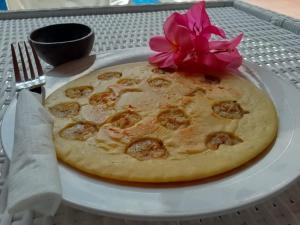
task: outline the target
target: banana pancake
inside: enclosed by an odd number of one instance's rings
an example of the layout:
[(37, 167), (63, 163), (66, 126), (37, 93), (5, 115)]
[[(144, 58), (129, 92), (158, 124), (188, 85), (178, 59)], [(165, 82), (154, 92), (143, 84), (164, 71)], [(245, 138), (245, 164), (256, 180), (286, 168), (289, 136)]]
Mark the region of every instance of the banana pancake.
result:
[(154, 67), (146, 62), (140, 62), (113, 66), (95, 71), (65, 85), (53, 92), (46, 100), (46, 106), (54, 118), (53, 136), (58, 158), (62, 161), (84, 172), (106, 178), (127, 181), (160, 183), (167, 182), (188, 181), (213, 176), (236, 168), (247, 162), (265, 150), (276, 137), (278, 121), (276, 111), (269, 97), (249, 81), (237, 75), (225, 75), (185, 74), (180, 72), (164, 71)]

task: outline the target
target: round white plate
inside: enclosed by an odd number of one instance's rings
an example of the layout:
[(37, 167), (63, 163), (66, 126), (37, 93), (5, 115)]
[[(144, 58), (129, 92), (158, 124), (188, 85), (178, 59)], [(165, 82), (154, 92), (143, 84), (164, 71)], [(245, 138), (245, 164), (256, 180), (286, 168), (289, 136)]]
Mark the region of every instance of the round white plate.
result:
[[(59, 168), (63, 190), (63, 201), (75, 207), (101, 214), (126, 218), (151, 219), (189, 219), (193, 217), (202, 217), (216, 215), (248, 205), (271, 196), (281, 190), (297, 178), (300, 173), (299, 152), (300, 140), (300, 120), (295, 116), (300, 115), (300, 93), (292, 86), (276, 77), (269, 71), (251, 64), (245, 64), (241, 69), (244, 75), (258, 86), (266, 90), (275, 104), (279, 117), (280, 125), (277, 139), (269, 152), (255, 161), (250, 165), (221, 177), (205, 181), (186, 184), (138, 186), (115, 183), (87, 176), (69, 167), (59, 164)], [(98, 56), (93, 63), (90, 58), (67, 64), (55, 69), (47, 74), (47, 82), (46, 89), (48, 95), (58, 87), (73, 79), (99, 68), (117, 64), (146, 60), (150, 53), (146, 48), (115, 52)], [(3, 145), (8, 157), (11, 157), (13, 147), (14, 119), (16, 101), (13, 100), (4, 117), (1, 130)], [(69, 74), (76, 73), (85, 66), (91, 62), (92, 66), (83, 73), (73, 76)]]

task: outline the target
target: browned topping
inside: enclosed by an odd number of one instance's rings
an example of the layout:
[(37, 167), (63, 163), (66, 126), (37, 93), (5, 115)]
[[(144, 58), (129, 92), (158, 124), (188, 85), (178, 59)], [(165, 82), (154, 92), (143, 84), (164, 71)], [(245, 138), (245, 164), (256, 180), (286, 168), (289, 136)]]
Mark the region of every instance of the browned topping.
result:
[(97, 132), (97, 129), (95, 125), (91, 123), (85, 122), (79, 122), (71, 124), (68, 125), (59, 132), (59, 135), (63, 138), (73, 140), (85, 141), (95, 133)]
[(103, 92), (101, 93), (97, 93), (91, 96), (89, 100), (89, 103), (92, 105), (102, 105), (104, 107), (109, 107), (114, 105), (116, 98), (115, 94), (112, 92)]
[(138, 84), (142, 81), (137, 79), (123, 78), (125, 79), (121, 79), (116, 82), (119, 84), (121, 84), (125, 86), (130, 86)]
[(202, 94), (206, 94), (206, 90), (202, 88), (196, 88), (196, 89), (185, 95), (188, 96), (194, 96), (198, 93)]
[(111, 121), (113, 126), (118, 127), (122, 129), (124, 129), (132, 126), (141, 120), (142, 118), (139, 114), (133, 111), (128, 111), (130, 110), (126, 111), (125, 111), (114, 116)]
[(235, 101), (223, 101), (218, 103), (217, 103), (212, 106), (213, 111), (218, 115), (225, 118), (232, 119), (238, 119), (242, 118), (244, 114), (248, 113), (248, 112), (243, 110), (241, 106)]
[(142, 92), (142, 90), (138, 88), (124, 88), (126, 89), (122, 89), (119, 94), (123, 94), (131, 92)]
[(122, 141), (121, 139), (125, 136), (122, 131), (123, 130), (118, 129), (120, 128), (112, 127), (103, 127), (105, 128), (101, 129), (101, 132), (103, 132), (109, 136), (109, 137), (113, 139)]
[(65, 90), (65, 95), (70, 98), (78, 98), (87, 96), (91, 93), (93, 92), (94, 88), (91, 86), (79, 86), (77, 87), (69, 88)]
[(150, 79), (149, 78), (148, 83), (151, 87), (157, 88), (166, 87), (170, 85), (171, 85), (171, 81), (167, 80), (163, 78), (152, 78), (154, 79)]
[(161, 112), (158, 116), (157, 119), (161, 125), (167, 128), (167, 129), (174, 130), (178, 129), (181, 127), (186, 127), (188, 126), (190, 122), (187, 116), (183, 110), (177, 108), (173, 108)]
[(165, 158), (168, 156), (168, 152), (162, 141), (157, 139), (151, 138), (144, 138), (136, 141), (130, 144), (127, 148), (125, 152), (129, 155), (141, 161), (146, 160), (152, 159)]
[(103, 73), (99, 75), (98, 74), (98, 79), (101, 80), (109, 80), (115, 78), (119, 78), (123, 75), (122, 74), (121, 72), (107, 72)]
[(173, 71), (169, 69), (170, 70), (163, 69), (165, 70), (158, 68), (153, 68), (151, 71), (154, 73), (159, 74), (163, 74), (172, 73)]
[(80, 109), (80, 105), (76, 102), (66, 102), (64, 103), (60, 103), (55, 105), (51, 107), (49, 107), (49, 111), (56, 117), (61, 118), (67, 118), (72, 117), (78, 115)]
[(204, 76), (205, 80), (204, 82), (210, 84), (219, 84), (221, 82), (220, 78), (215, 76), (210, 75), (206, 75)]
[(205, 140), (206, 146), (210, 149), (215, 150), (219, 148), (219, 145), (223, 144), (228, 145), (234, 145), (242, 142), (244, 141), (240, 138), (230, 133), (226, 132), (218, 132), (210, 134), (206, 137), (206, 142)]

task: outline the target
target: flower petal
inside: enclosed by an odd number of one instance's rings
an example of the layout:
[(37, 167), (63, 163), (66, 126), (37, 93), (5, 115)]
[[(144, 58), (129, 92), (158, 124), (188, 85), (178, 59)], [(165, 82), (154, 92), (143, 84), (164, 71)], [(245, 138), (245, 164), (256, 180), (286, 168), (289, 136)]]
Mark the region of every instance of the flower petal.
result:
[(209, 43), (207, 38), (203, 36), (196, 36), (195, 40), (194, 41), (195, 50), (199, 53), (205, 53), (209, 52)]
[(216, 41), (211, 41), (209, 44), (209, 48), (212, 50), (225, 50), (232, 49), (236, 48), (238, 44), (239, 44), (242, 39), (243, 35), (243, 33), (241, 33), (241, 34), (229, 41), (228, 40)]
[(187, 52), (179, 51), (178, 51), (174, 53), (173, 56), (174, 61), (176, 65), (178, 65), (182, 64), (182, 63), (188, 54)]
[(238, 68), (242, 63), (242, 57), (237, 50), (233, 50), (235, 51), (228, 52), (224, 52), (216, 54), (215, 55), (219, 60), (227, 64), (228, 67), (233, 68)]
[(219, 69), (223, 68), (225, 63), (220, 62), (220, 60), (218, 60), (218, 59), (215, 55), (211, 53), (206, 53), (208, 54), (202, 55), (202, 56), (199, 60), (201, 61), (203, 65), (212, 69), (214, 69), (218, 68)]
[(240, 34), (236, 37), (231, 40), (230, 43), (230, 47), (229, 48), (231, 49), (236, 48), (241, 41), (243, 37), (243, 33)]
[(149, 58), (149, 62), (158, 66), (161, 68), (173, 67), (174, 68), (176, 66), (173, 58), (173, 53), (167, 52), (165, 53), (161, 53), (154, 55), (150, 57)]
[(193, 49), (193, 42), (191, 38), (191, 33), (186, 27), (180, 26), (175, 26), (172, 32), (172, 34), (174, 38), (175, 43), (177, 47), (180, 51), (185, 51), (185, 52), (189, 51)]
[(188, 28), (188, 19), (186, 14), (180, 14), (175, 12), (174, 14), (173, 12), (175, 18), (174, 19), (178, 25), (184, 26), (184, 27)]
[(149, 59), (150, 63), (155, 64), (159, 64), (163, 61), (164, 61), (167, 56), (169, 53), (167, 53), (163, 52), (165, 53), (160, 53), (150, 56)]
[(206, 27), (210, 25), (210, 20), (205, 8), (205, 1), (201, 1), (201, 2), (195, 4), (188, 10), (187, 15), (189, 22), (189, 26), (193, 31), (195, 24), (200, 32)]
[(231, 52), (213, 53), (204, 54), (202, 55), (197, 59), (199, 60), (199, 64), (202, 64), (207, 71), (222, 71), (230, 69), (237, 69), (242, 63), (242, 58), (238, 52), (239, 51), (235, 51)]
[(209, 49), (212, 50), (227, 50), (229, 46), (229, 43), (226, 39), (225, 41), (223, 40), (221, 41), (210, 41), (209, 44)]
[(172, 51), (172, 45), (165, 37), (161, 36), (155, 36), (150, 39), (149, 44), (150, 48), (154, 51), (161, 52), (167, 52)]
[(175, 41), (175, 37), (176, 33), (174, 33), (174, 27), (179, 24), (176, 23), (176, 16), (177, 18), (176, 13), (175, 15), (174, 13), (170, 15), (166, 20), (163, 26), (164, 33), (167, 39), (172, 43), (176, 42)]
[(168, 17), (164, 24), (164, 31), (166, 39), (174, 45), (183, 45), (189, 48), (190, 48), (191, 44), (190, 45), (191, 33), (189, 30), (186, 26), (183, 26), (186, 18), (183, 16), (177, 13), (173, 13), (172, 15)]
[(175, 68), (177, 67), (174, 61), (174, 56), (173, 54), (169, 54), (165, 59), (160, 65), (159, 67), (162, 68)]
[(225, 34), (224, 30), (218, 27), (213, 25), (211, 25), (207, 26), (202, 32), (202, 35), (207, 36), (207, 38), (210, 38), (210, 34), (214, 34), (223, 38), (226, 38), (226, 34)]
[(173, 13), (172, 15), (168, 17), (164, 24), (164, 30), (165, 36), (168, 41), (172, 43), (172, 44), (175, 48), (179, 48), (181, 47), (187, 50), (192, 49), (191, 33), (188, 28), (180, 24), (185, 23), (184, 19), (185, 20), (184, 16), (181, 15), (177, 13)]

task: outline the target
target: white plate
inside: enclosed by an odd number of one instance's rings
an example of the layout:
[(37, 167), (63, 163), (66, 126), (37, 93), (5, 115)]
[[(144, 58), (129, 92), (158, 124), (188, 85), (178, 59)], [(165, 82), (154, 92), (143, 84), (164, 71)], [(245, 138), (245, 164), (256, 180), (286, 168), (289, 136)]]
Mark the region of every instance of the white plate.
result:
[[(300, 173), (299, 152), (300, 140), (300, 120), (295, 116), (300, 115), (300, 93), (292, 86), (274, 76), (271, 72), (247, 63), (247, 69), (243, 68), (244, 74), (256, 84), (267, 91), (276, 105), (280, 120), (278, 136), (271, 150), (261, 158), (245, 168), (221, 177), (207, 181), (182, 185), (148, 186), (132, 186), (109, 182), (87, 176), (69, 167), (59, 164), (59, 168), (63, 190), (63, 200), (70, 205), (84, 210), (106, 215), (128, 218), (151, 219), (188, 219), (194, 217), (202, 217), (216, 215), (248, 205), (271, 196), (281, 190), (297, 178)], [(123, 63), (146, 60), (149, 55), (149, 51), (143, 48), (117, 52), (99, 56), (93, 64), (85, 73), (102, 67)], [(47, 77), (47, 93), (49, 94), (58, 87), (71, 80), (83, 75), (83, 73), (70, 77), (70, 72), (79, 71), (87, 59), (64, 65), (50, 72)], [(3, 145), (8, 157), (12, 155), (15, 107), (16, 101), (13, 101), (4, 117), (1, 130)]]

